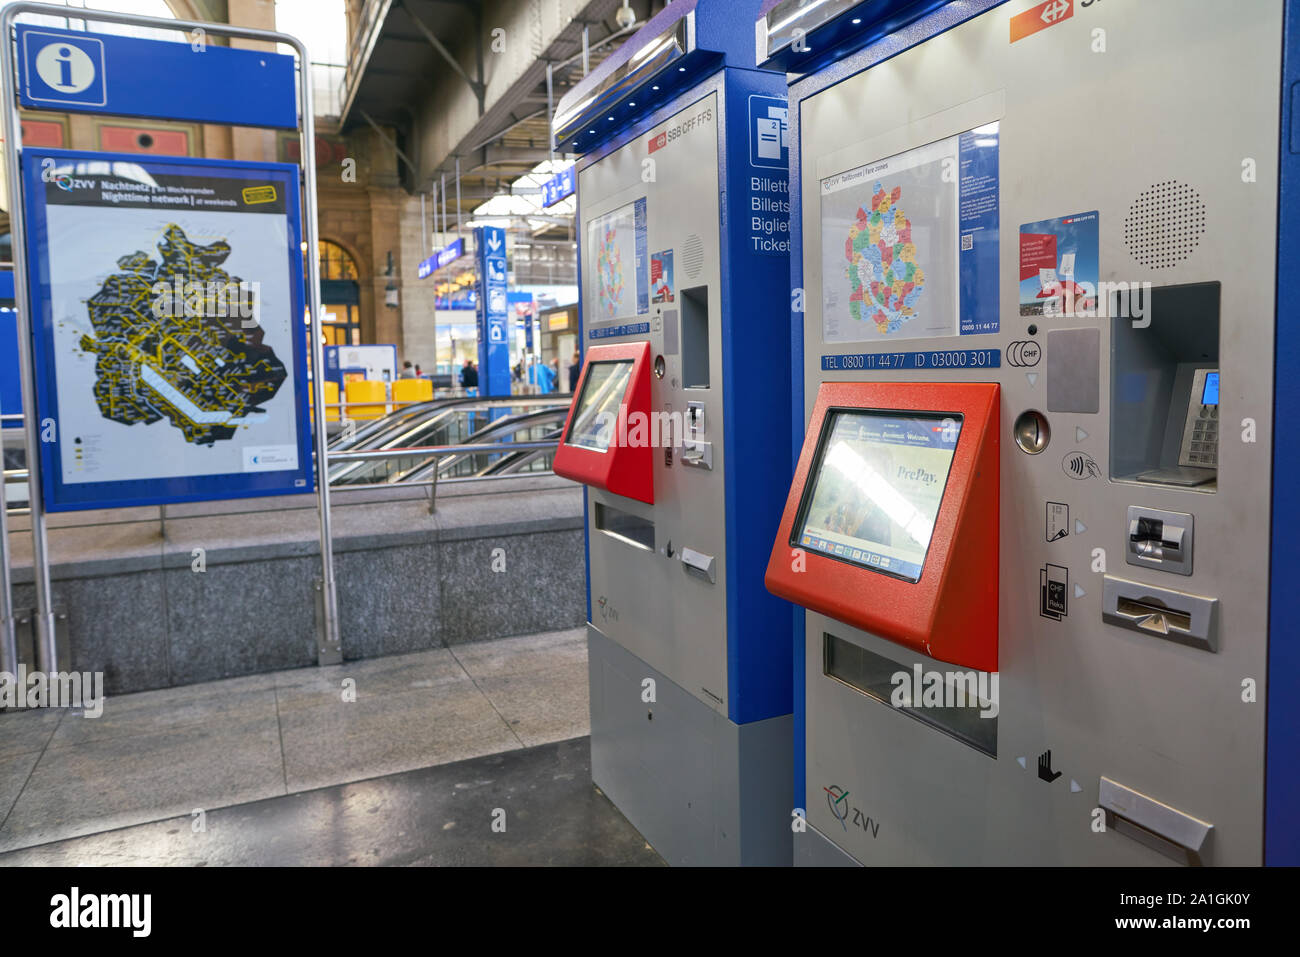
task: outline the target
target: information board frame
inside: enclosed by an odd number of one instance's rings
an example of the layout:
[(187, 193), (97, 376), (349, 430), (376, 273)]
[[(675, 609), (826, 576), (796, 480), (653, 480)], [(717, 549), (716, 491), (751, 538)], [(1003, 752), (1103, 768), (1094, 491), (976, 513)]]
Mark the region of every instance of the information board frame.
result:
[[(314, 493), (309, 407), (305, 395), (307, 376), (304, 293), (300, 200), (296, 167), (289, 164), (234, 161), (28, 148), (23, 153), (24, 201), (28, 227), (28, 286), (38, 407), (57, 424), (41, 443), (42, 475), (45, 509), (51, 512), (96, 508), (129, 507), (285, 494)], [(59, 164), (128, 164), (150, 175), (185, 175), (250, 182), (250, 187), (273, 184), (282, 191), (288, 238), (286, 246), (291, 355), (295, 434), (296, 468), (270, 471), (217, 472), (187, 477), (164, 477), (102, 482), (65, 482), (62, 466), (65, 443), (76, 440), (61, 428), (50, 267), (50, 229), (48, 217), (46, 170), (58, 168)]]

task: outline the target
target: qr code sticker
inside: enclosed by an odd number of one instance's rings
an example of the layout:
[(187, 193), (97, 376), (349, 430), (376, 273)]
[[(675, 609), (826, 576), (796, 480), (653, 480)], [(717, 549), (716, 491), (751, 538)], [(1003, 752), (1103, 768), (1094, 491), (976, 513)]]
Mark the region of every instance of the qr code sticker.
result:
[(961, 237), (961, 251), (968, 251), (973, 249), (973, 234), (968, 234)]

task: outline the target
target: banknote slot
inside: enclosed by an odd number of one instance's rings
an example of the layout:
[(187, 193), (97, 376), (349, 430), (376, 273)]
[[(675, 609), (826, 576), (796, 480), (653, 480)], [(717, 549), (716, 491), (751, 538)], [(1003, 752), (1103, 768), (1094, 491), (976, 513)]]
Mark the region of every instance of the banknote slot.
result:
[(1115, 578), (1108, 575), (1104, 577), (1102, 617), (1106, 623), (1132, 631), (1213, 652), (1217, 650), (1218, 599)]

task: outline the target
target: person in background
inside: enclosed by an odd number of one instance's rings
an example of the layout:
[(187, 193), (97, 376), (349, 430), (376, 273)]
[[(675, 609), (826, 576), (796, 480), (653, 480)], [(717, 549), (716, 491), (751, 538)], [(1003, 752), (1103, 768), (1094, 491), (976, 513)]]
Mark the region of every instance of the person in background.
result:
[(398, 377), (401, 379), (406, 379), (415, 378), (418, 374), (413, 368), (413, 363), (410, 361), (405, 361), (402, 369)]
[(460, 372), (460, 382), (467, 395), (472, 396), (478, 396), (478, 374), (474, 362), (467, 358)]
[(422, 378), (422, 371), (420, 366), (417, 362), (414, 367), (414, 378)]
[(568, 368), (568, 390), (571, 394), (576, 391), (577, 385), (581, 370), (580, 354), (576, 349), (573, 354), (571, 362)]
[(560, 382), (560, 361), (557, 355), (551, 359), (547, 370), (548, 374), (548, 393), (558, 391)]

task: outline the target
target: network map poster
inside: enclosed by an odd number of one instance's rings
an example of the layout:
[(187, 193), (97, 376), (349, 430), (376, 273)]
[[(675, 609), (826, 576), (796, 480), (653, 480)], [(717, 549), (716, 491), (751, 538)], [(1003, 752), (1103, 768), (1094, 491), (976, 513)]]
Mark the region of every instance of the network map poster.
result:
[(51, 511), (140, 505), (313, 491), (311, 435), (307, 399), (306, 334), (297, 166), (29, 149), (23, 153), (30, 292), (46, 509)]

